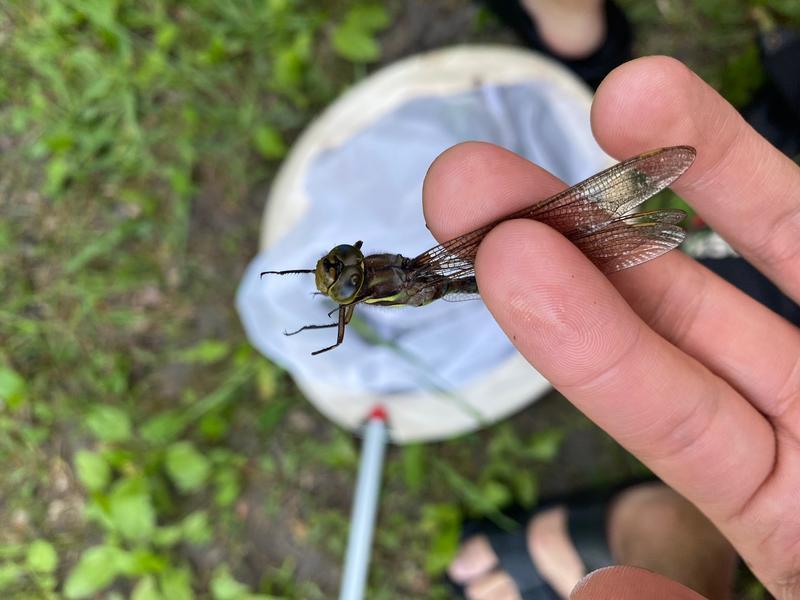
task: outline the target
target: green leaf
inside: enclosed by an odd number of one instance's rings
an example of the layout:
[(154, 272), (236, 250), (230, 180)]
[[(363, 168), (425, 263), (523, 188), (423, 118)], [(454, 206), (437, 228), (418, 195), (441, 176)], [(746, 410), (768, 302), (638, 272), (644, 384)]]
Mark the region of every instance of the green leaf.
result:
[(389, 16), (385, 8), (380, 4), (355, 6), (348, 11), (340, 25), (333, 31), (333, 46), (336, 52), (343, 57), (354, 62), (371, 62), (377, 60), (380, 56), (380, 47), (374, 36), (377, 31), (388, 25), (389, 21)]
[(100, 491), (108, 485), (111, 473), (109, 465), (103, 456), (98, 453), (85, 450), (79, 450), (75, 456), (75, 465), (78, 477), (82, 484), (90, 491)]
[(135, 477), (120, 481), (113, 488), (108, 498), (109, 506), (109, 515), (115, 528), (124, 538), (134, 541), (148, 541), (154, 533), (156, 517), (146, 482), (143, 478)]
[(172, 546), (181, 541), (183, 534), (182, 527), (177, 525), (170, 525), (156, 528), (152, 537), (152, 543), (158, 546), (162, 546), (167, 547)]
[[(256, 387), (260, 398), (266, 400), (273, 399), (277, 391), (280, 374), (278, 368), (264, 361), (258, 361), (256, 371)], [(285, 409), (288, 404), (287, 399), (281, 399), (278, 403), (282, 405), (281, 409)], [(274, 420), (267, 425), (266, 423), (262, 424), (266, 429), (275, 424)]]
[(533, 472), (516, 472), (514, 476), (512, 483), (515, 489), (517, 499), (520, 505), (524, 507), (532, 507), (537, 497), (538, 489), (538, 480), (536, 476)]
[(46, 168), (46, 174), (44, 186), (44, 191), (47, 196), (56, 196), (60, 194), (68, 177), (70, 170), (70, 166), (68, 160), (62, 156), (55, 156), (48, 161)]
[(328, 465), (345, 469), (351, 469), (357, 464), (358, 456), (353, 438), (339, 430), (335, 430), (330, 441), (321, 448), (323, 452), (322, 459)]
[(414, 491), (419, 491), (422, 487), (425, 471), (425, 452), (422, 444), (411, 444), (404, 447), (402, 453), (402, 461), (404, 480), (407, 486)]
[(286, 145), (278, 130), (271, 126), (265, 124), (256, 128), (253, 134), (253, 143), (255, 147), (262, 156), (267, 159), (275, 159), (283, 157), (287, 150)]
[(14, 370), (7, 366), (0, 366), (0, 402), (4, 403), (13, 409), (18, 407), (25, 401), (26, 393), (26, 384), (24, 379)]
[(239, 495), (240, 491), (239, 479), (237, 470), (231, 467), (225, 467), (217, 470), (214, 479), (215, 489), (214, 499), (217, 505), (223, 507), (232, 505)]
[(208, 514), (204, 511), (199, 511), (191, 514), (184, 519), (181, 526), (184, 538), (191, 543), (200, 545), (208, 543), (211, 539), (212, 535), (212, 531), (208, 519)]
[(345, 22), (350, 25), (366, 31), (378, 31), (389, 25), (390, 17), (384, 5), (377, 4), (371, 5), (356, 5), (349, 10), (345, 18)]
[(430, 544), (425, 560), (426, 571), (431, 574), (437, 574), (442, 573), (458, 551), (461, 522), (462, 516), (456, 505), (445, 503), (429, 504), (423, 507), (421, 525), (423, 530), (430, 538)]
[(481, 493), (485, 501), (491, 506), (498, 509), (509, 503), (512, 499), (513, 495), (507, 486), (501, 482), (493, 480), (489, 480), (481, 486)]
[(343, 24), (335, 29), (333, 35), (333, 46), (336, 52), (344, 58), (353, 62), (362, 63), (372, 62), (380, 59), (380, 47), (373, 35), (369, 32), (354, 26), (350, 26)]
[(71, 132), (62, 130), (54, 133), (46, 138), (44, 141), (49, 151), (55, 153), (64, 152), (70, 150), (74, 144), (74, 138)]
[(89, 597), (110, 584), (119, 573), (119, 565), (125, 554), (121, 549), (111, 546), (96, 546), (86, 550), (68, 576), (64, 586), (64, 596), (70, 600)]
[(23, 569), (18, 565), (12, 562), (0, 563), (0, 591), (1, 591), (15, 584), (24, 574)]
[(41, 573), (50, 573), (54, 572), (58, 564), (58, 556), (55, 549), (52, 544), (45, 540), (40, 539), (32, 542), (28, 548), (26, 559), (26, 565), (30, 570)]
[(293, 90), (299, 85), (302, 80), (307, 59), (305, 54), (294, 45), (289, 47), (280, 49), (275, 53), (274, 60), (274, 82), (279, 89), (289, 91)]
[(262, 434), (270, 432), (280, 423), (287, 411), (290, 405), (290, 400), (283, 398), (272, 400), (267, 404), (258, 417), (257, 424)]
[(249, 596), (249, 590), (245, 585), (235, 580), (231, 575), (227, 566), (222, 566), (217, 569), (210, 583), (211, 592), (213, 600), (243, 600)]
[(177, 353), (176, 359), (181, 362), (208, 365), (216, 362), (227, 356), (230, 352), (230, 344), (222, 340), (207, 339), (200, 342), (191, 347), (182, 350)]
[(763, 84), (765, 77), (764, 69), (762, 64), (760, 52), (756, 43), (751, 41), (738, 53), (729, 58), (721, 77), (720, 88), (720, 93), (733, 105), (740, 108), (746, 105), (752, 98), (755, 93)]
[(170, 185), (173, 191), (178, 195), (182, 197), (185, 197), (192, 193), (193, 187), (191, 173), (184, 169), (173, 166), (166, 169)]
[[(478, 487), (469, 479), (462, 476), (444, 461), (436, 460), (434, 464), (452, 490), (461, 496), (469, 511), (489, 516), (499, 527), (510, 528), (516, 525), (514, 521), (501, 513), (498, 509), (497, 497), (502, 495), (510, 496), (506, 488), (498, 483), (489, 481), (489, 486)], [(500, 494), (495, 486), (501, 487)], [(505, 488), (505, 494), (501, 490)]]
[(190, 442), (185, 441), (173, 444), (168, 448), (166, 456), (166, 469), (168, 474), (177, 487), (184, 492), (194, 491), (202, 487), (208, 479), (210, 468), (209, 462), (203, 455), (198, 452)]
[(163, 412), (147, 420), (140, 428), (140, 436), (147, 442), (154, 445), (166, 444), (175, 440), (187, 425), (186, 419), (180, 411), (175, 410)]
[(199, 429), (204, 439), (213, 441), (220, 440), (227, 432), (230, 425), (229, 421), (224, 418), (217, 412), (212, 412), (202, 417), (199, 423)]
[(563, 430), (556, 428), (551, 428), (534, 434), (530, 437), (525, 452), (528, 457), (547, 462), (554, 460), (557, 455), (563, 441), (565, 434)]
[(163, 596), (169, 600), (194, 600), (194, 595), (190, 583), (190, 574), (188, 570), (170, 568), (161, 573), (160, 578), (160, 584)]
[(141, 579), (134, 588), (130, 596), (131, 600), (162, 600), (163, 596), (158, 591), (155, 580), (152, 576), (148, 576)]
[(124, 441), (130, 438), (131, 434), (131, 424), (128, 416), (122, 409), (112, 406), (99, 405), (93, 407), (86, 419), (86, 424), (90, 431), (100, 440), (110, 442), (117, 442)]
[(179, 33), (178, 27), (173, 22), (165, 22), (160, 24), (155, 37), (155, 41), (158, 48), (162, 50), (167, 50), (172, 47)]
[(137, 576), (162, 572), (168, 565), (168, 560), (165, 554), (156, 552), (143, 548), (139, 548), (128, 555), (127, 559), (120, 568), (122, 573), (129, 576)]

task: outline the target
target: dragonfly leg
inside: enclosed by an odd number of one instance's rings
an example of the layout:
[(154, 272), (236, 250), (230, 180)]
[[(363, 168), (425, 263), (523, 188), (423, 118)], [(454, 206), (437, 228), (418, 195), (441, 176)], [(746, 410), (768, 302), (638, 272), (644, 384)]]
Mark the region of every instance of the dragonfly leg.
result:
[(328, 323), (330, 324), (314, 325), (306, 325), (292, 332), (284, 332), (284, 336), (292, 336), (306, 330), (319, 329), (332, 327), (336, 327), (339, 323)]
[(354, 312), (355, 305), (339, 306), (338, 326), (337, 339), (336, 343), (328, 347), (312, 352), (311, 355), (317, 355), (335, 348), (342, 344), (344, 337), (345, 328), (351, 319)]
[[(345, 307), (345, 325), (349, 323), (354, 313), (355, 305), (349, 305)], [(343, 332), (342, 335), (343, 337)]]

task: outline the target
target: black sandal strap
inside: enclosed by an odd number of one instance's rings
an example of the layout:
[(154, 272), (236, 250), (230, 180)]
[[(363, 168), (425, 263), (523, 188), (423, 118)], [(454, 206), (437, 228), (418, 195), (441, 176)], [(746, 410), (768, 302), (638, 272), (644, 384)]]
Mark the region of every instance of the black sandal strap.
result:
[(568, 507), (568, 529), (569, 535), (585, 567), (588, 572), (614, 564), (608, 544), (606, 523), (608, 503), (594, 503), (582, 506)]
[(523, 529), (511, 532), (492, 532), (488, 534), (488, 539), (499, 561), (499, 568), (506, 572), (513, 580), (523, 600), (555, 600), (559, 598), (554, 591), (543, 579), (534, 566), (528, 549), (527, 538), (524, 527)]
[[(521, 525), (519, 529), (509, 532), (486, 520), (469, 522), (464, 525), (461, 538), (462, 542), (476, 535), (485, 535), (498, 558), (498, 568), (507, 572), (514, 582), (523, 600), (558, 600), (559, 596), (535, 568), (527, 544), (527, 525), (540, 511), (557, 506), (565, 506), (568, 514), (568, 535), (588, 572), (614, 564), (607, 540), (607, 517), (610, 504), (624, 491), (634, 486), (655, 481), (651, 475), (621, 482), (602, 492), (584, 490), (551, 498), (541, 503), (533, 513), (529, 508), (515, 507), (506, 512), (507, 516)], [(464, 589), (447, 577), (447, 582), (456, 595), (464, 598)]]

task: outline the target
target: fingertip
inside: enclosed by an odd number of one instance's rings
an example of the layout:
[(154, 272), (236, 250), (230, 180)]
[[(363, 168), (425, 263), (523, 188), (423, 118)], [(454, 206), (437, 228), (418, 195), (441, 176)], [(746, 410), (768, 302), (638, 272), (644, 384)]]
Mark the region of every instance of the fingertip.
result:
[(441, 241), (448, 239), (454, 235), (451, 229), (449, 216), (455, 211), (469, 181), (473, 179), (476, 170), (481, 171), (498, 160), (498, 155), (501, 148), (485, 142), (468, 141), (457, 144), (444, 151), (431, 163), (423, 182), (423, 211), (427, 225), (435, 237)]
[(472, 230), (561, 190), (565, 186), (558, 179), (522, 157), (510, 151), (489, 143), (472, 141), (458, 144), (445, 151), (436, 158), (429, 168), (423, 184), (423, 208), (426, 221), (433, 235), (440, 241), (445, 241)]
[(578, 582), (570, 595), (570, 600), (590, 600), (604, 598), (613, 598), (617, 600), (638, 600), (645, 597), (651, 600), (704, 600), (703, 596), (683, 585), (662, 575), (635, 566), (612, 566), (599, 569), (591, 572)]
[(664, 56), (651, 56), (637, 59), (624, 64), (611, 72), (598, 89), (592, 106), (591, 121), (594, 134), (601, 146), (611, 154), (620, 158), (660, 146), (691, 144), (699, 137), (698, 119), (719, 118), (718, 107), (711, 104), (703, 97), (708, 86), (687, 67), (676, 59)]

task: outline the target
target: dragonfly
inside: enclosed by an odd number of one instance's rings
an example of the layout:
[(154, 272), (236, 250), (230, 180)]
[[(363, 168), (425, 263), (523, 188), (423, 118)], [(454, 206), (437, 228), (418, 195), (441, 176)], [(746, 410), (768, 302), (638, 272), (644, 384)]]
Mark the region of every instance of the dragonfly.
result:
[(475, 275), (475, 260), (479, 245), (489, 231), (502, 222), (513, 219), (533, 219), (554, 228), (576, 246), (599, 269), (606, 274), (630, 268), (656, 258), (678, 246), (685, 239), (685, 230), (678, 224), (687, 216), (683, 210), (671, 208), (632, 213), (633, 209), (671, 184), (687, 170), (695, 158), (696, 150), (689, 146), (674, 146), (649, 151), (621, 162), (561, 192), (434, 247), (413, 258), (391, 253), (364, 254), (361, 241), (336, 246), (318, 261), (315, 268), (262, 272), (260, 276), (314, 273), (317, 293), (327, 296), (338, 305), (329, 316), (338, 310), (338, 320), (319, 325), (306, 325), (283, 335), (296, 335), (302, 331), (338, 327), (336, 343), (311, 353), (315, 355), (332, 350), (343, 343), (346, 327), (352, 318), (356, 307), (361, 304), (384, 306), (422, 306), (439, 299), (452, 300), (466, 299), (479, 293)]

